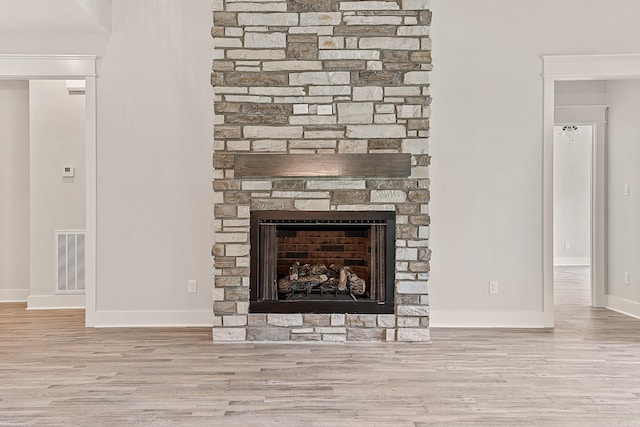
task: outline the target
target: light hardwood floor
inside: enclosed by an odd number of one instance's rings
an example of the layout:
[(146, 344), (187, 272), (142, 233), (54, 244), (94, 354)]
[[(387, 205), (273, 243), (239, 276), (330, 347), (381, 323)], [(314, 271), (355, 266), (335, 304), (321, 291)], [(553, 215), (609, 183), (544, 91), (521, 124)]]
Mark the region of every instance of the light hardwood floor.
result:
[(559, 304), (556, 330), (434, 329), (431, 344), (261, 344), (213, 345), (209, 329), (84, 329), (82, 311), (24, 311), (24, 304), (0, 304), (0, 425), (103, 426), (135, 425), (278, 426), (345, 426), (349, 425), (410, 426), (640, 426), (640, 320), (575, 303)]

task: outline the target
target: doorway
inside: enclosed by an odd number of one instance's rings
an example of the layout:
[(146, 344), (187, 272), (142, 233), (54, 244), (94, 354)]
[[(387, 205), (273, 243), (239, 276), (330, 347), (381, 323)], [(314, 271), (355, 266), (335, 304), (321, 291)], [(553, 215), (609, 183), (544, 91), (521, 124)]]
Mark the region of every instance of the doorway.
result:
[[(543, 276), (543, 306), (546, 327), (553, 327), (555, 322), (554, 299), (554, 285), (553, 178), (554, 163), (553, 152), (554, 127), (556, 123), (555, 86), (557, 82), (582, 81), (597, 81), (640, 80), (640, 55), (568, 55), (543, 57), (543, 79), (544, 85), (543, 120), (544, 136), (542, 149), (543, 153), (543, 234), (542, 238), (543, 254), (542, 272)], [(591, 231), (591, 274), (593, 305), (627, 313), (637, 313), (640, 318), (640, 305), (632, 300), (619, 297), (611, 293), (611, 285), (608, 281), (607, 263), (609, 247), (607, 243), (609, 237), (607, 231), (607, 187), (605, 186), (607, 173), (607, 152), (604, 138), (597, 138), (593, 152), (592, 222)], [(596, 126), (596, 133), (606, 135), (608, 127), (608, 108), (603, 108), (604, 116), (603, 125)]]
[(96, 78), (95, 67), (96, 57), (91, 55), (74, 56), (70, 55), (0, 55), (0, 79), (8, 80), (56, 79), (61, 80), (72, 79), (85, 81), (85, 161), (85, 226), (86, 230), (85, 245), (85, 303), (86, 311), (85, 320), (86, 326), (94, 326), (96, 303), (95, 297), (96, 291)]
[(554, 299), (556, 305), (575, 305), (588, 306), (592, 305), (591, 277), (591, 248), (590, 244), (591, 224), (592, 155), (594, 136), (594, 126), (575, 123), (563, 123), (554, 125), (553, 192), (553, 214), (554, 284)]

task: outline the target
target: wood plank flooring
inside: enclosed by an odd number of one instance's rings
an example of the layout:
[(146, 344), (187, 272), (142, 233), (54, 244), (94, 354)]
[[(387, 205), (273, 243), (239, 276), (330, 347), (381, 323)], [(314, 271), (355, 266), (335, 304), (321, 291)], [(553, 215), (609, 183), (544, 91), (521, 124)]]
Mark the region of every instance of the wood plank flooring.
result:
[(617, 426), (640, 426), (640, 320), (578, 304), (558, 305), (558, 320), (556, 330), (434, 329), (431, 344), (213, 344), (209, 329), (84, 329), (82, 311), (25, 311), (23, 304), (0, 304), (0, 426), (29, 425), (66, 426), (118, 426), (122, 425), (193, 426)]

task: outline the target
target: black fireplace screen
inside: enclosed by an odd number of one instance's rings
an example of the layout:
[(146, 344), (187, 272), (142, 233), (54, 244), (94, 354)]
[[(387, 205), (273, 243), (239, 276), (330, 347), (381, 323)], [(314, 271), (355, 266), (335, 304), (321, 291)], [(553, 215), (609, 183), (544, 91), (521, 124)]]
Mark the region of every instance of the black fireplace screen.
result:
[(252, 211), (251, 216), (251, 268), (250, 279), (251, 287), (250, 312), (296, 313), (300, 312), (317, 313), (393, 313), (393, 302), (395, 255), (395, 212), (291, 211)]

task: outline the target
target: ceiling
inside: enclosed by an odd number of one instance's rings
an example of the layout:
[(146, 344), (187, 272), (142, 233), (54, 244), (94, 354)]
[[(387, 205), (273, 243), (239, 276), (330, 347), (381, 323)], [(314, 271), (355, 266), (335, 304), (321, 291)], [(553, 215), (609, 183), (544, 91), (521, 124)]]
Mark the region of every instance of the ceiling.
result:
[(0, 33), (102, 33), (110, 31), (111, 23), (111, 0), (0, 0)]

